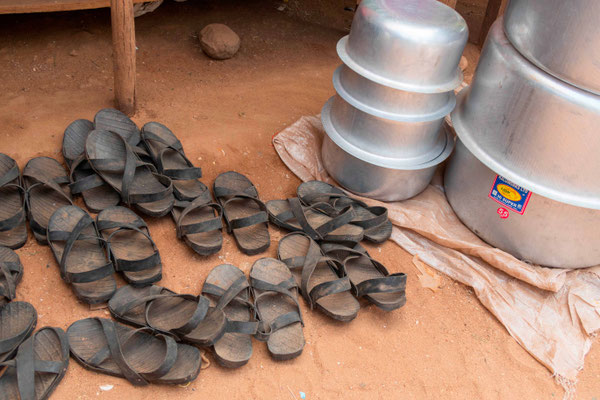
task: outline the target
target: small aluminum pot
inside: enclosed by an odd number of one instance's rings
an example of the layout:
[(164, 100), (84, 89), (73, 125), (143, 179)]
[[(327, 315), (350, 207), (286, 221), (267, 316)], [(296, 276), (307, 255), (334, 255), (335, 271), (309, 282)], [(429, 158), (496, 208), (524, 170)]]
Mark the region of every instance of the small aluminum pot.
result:
[(362, 104), (366, 107), (401, 118), (407, 121), (432, 120), (445, 116), (453, 110), (456, 103), (454, 91), (435, 93), (421, 93), (405, 91), (385, 86), (369, 80), (358, 74), (342, 63), (333, 74), (333, 85), (338, 94), (352, 104)]
[(598, 26), (600, 18), (600, 0), (511, 0), (504, 15), (504, 26), (507, 37), (520, 53), (543, 70), (579, 88), (600, 94), (600, 30)]
[(485, 44), (471, 85), (459, 94), (456, 108), (452, 114), (453, 125), (462, 141), (488, 167), (518, 184), (553, 200), (581, 207), (600, 209), (600, 132), (600, 97), (572, 86), (546, 73), (525, 59), (509, 42), (504, 34), (501, 19), (492, 26)]
[(356, 11), (350, 33), (338, 42), (337, 51), (343, 62), (355, 71), (366, 78), (384, 85), (398, 89), (422, 93), (434, 93), (451, 91), (462, 82), (462, 73), (458, 66), (468, 35), (468, 30), (465, 20), (453, 9), (435, 0), (363, 0)]
[(331, 98), (324, 107), (329, 110), (331, 121), (336, 130), (342, 138), (351, 144), (372, 154), (390, 158), (405, 159), (407, 163), (414, 164), (426, 162), (433, 159), (441, 153), (445, 146), (445, 137), (440, 131), (444, 119), (443, 115), (432, 121), (407, 122), (400, 120), (387, 119), (390, 115), (379, 113), (375, 110), (362, 110), (344, 100), (337, 94)]
[(409, 165), (403, 160), (397, 160), (373, 155), (357, 148), (343, 139), (336, 131), (329, 118), (329, 113), (324, 109), (321, 116), (325, 132), (322, 148), (322, 158), (324, 166), (331, 176), (344, 187), (350, 191), (363, 196), (384, 201), (396, 201), (403, 200), (413, 197), (423, 191), (431, 180), (438, 165), (448, 158), (454, 146), (453, 135), (444, 129), (446, 141), (445, 149), (438, 157), (426, 163)]
[(459, 139), (455, 151), (446, 167), (444, 183), (447, 198), (460, 220), (476, 234), (491, 245), (507, 252), (524, 261), (550, 267), (571, 268), (583, 268), (600, 264), (600, 210), (578, 207), (556, 201), (511, 184), (476, 158)]

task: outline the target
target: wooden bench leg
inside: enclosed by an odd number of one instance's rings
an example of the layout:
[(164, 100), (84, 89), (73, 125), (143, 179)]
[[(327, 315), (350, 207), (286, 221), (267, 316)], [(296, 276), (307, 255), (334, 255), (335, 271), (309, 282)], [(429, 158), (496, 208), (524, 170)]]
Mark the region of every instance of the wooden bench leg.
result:
[(133, 4), (132, 0), (111, 0), (111, 15), (114, 65), (114, 89), (116, 104), (121, 111), (130, 116), (134, 114), (135, 110), (136, 57), (135, 30), (134, 25)]

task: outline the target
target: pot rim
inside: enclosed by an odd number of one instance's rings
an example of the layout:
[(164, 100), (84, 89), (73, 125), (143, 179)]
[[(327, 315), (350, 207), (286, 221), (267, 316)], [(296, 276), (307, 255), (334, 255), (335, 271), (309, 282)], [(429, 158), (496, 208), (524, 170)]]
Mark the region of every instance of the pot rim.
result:
[(575, 206), (592, 209), (600, 209), (600, 198), (593, 195), (587, 196), (583, 196), (576, 194), (568, 193), (562, 190), (537, 183), (531, 179), (524, 177), (510, 167), (506, 166), (492, 158), (477, 142), (474, 137), (466, 127), (464, 122), (461, 118), (461, 109), (464, 103), (464, 99), (468, 93), (469, 86), (466, 86), (457, 96), (457, 106), (455, 110), (451, 115), (452, 124), (458, 137), (473, 155), (494, 172), (535, 193), (553, 200)]
[(372, 81), (392, 88), (420, 93), (438, 93), (451, 91), (459, 86), (463, 79), (463, 73), (459, 66), (456, 69), (456, 75), (450, 81), (435, 85), (420, 85), (394, 80), (377, 74), (365, 68), (354, 60), (349, 54), (346, 49), (348, 38), (348, 34), (338, 41), (336, 48), (339, 57), (343, 63), (360, 75)]
[[(442, 118), (453, 110), (456, 104), (456, 97), (451, 94), (449, 101), (441, 108), (434, 112), (426, 114), (401, 114), (384, 111), (368, 105), (358, 100), (349, 93), (344, 87), (341, 78), (341, 70), (344, 66), (340, 65), (334, 72), (332, 80), (336, 92), (347, 102), (354, 107), (366, 113), (380, 118), (403, 122), (425, 122), (434, 121)], [(440, 92), (444, 94), (449, 92)], [(372, 83), (378, 84), (376, 81)]]
[(442, 129), (445, 135), (440, 135), (440, 140), (444, 140), (445, 144), (441, 152), (426, 162), (418, 162), (419, 158), (408, 159), (408, 158), (402, 159), (380, 156), (361, 149), (345, 140), (339, 133), (332, 122), (330, 113), (333, 100), (333, 96), (324, 105), (321, 112), (321, 119), (325, 132), (334, 143), (347, 153), (361, 160), (372, 164), (378, 166), (390, 169), (407, 170), (417, 170), (429, 168), (442, 162), (449, 156), (453, 149), (455, 142), (452, 133), (442, 125)]

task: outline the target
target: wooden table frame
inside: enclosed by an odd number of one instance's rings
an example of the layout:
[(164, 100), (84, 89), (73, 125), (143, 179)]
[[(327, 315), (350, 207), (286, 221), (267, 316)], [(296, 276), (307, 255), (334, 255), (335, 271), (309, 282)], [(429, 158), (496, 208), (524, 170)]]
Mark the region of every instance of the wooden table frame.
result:
[(136, 60), (135, 27), (133, 9), (133, 4), (155, 0), (0, 0), (0, 14), (47, 12), (65, 11), (111, 7), (111, 15), (114, 69), (114, 88), (116, 107), (128, 115), (133, 115), (135, 108)]

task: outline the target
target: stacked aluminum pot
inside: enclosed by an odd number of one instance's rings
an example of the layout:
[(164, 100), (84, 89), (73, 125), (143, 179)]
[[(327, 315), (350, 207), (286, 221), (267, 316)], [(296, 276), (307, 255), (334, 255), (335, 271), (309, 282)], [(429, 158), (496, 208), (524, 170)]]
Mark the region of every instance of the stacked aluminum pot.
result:
[[(459, 93), (457, 109), (452, 113), (453, 124), (459, 138), (455, 153), (446, 169), (445, 184), (448, 200), (461, 220), (485, 241), (526, 261), (551, 267), (580, 268), (600, 264), (600, 98), (598, 91), (600, 84), (600, 35), (596, 26), (600, 11), (600, 1), (511, 0), (504, 19), (499, 19), (492, 27), (485, 44), (471, 86)], [(563, 40), (578, 38), (571, 49)], [(597, 40), (585, 46), (581, 43), (584, 38)]]
[(435, 0), (363, 0), (356, 11), (350, 34), (339, 41), (337, 51), (343, 63), (334, 73), (333, 82), (337, 94), (325, 104), (321, 116), (326, 133), (323, 143), (322, 155), (325, 168), (342, 186), (357, 194), (385, 201), (403, 200), (414, 196), (426, 188), (439, 164), (448, 158), (454, 147), (454, 137), (443, 127), (444, 117), (453, 110), (456, 102), (454, 90), (462, 81), (462, 74), (458, 66), (468, 35), (467, 27), (463, 18), (452, 9)]

